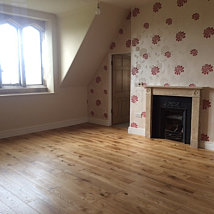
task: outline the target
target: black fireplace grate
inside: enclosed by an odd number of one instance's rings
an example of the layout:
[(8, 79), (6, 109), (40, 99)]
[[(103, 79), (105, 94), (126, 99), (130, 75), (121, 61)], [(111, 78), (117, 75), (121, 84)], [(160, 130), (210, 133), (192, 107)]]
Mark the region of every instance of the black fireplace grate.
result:
[(186, 144), (190, 144), (191, 128), (191, 116), (192, 102), (192, 98), (188, 97), (163, 96), (158, 95), (154, 95), (153, 97), (153, 101), (152, 124), (152, 137), (155, 138), (167, 139), (182, 142)]
[(166, 129), (165, 130), (165, 139), (173, 140), (177, 141), (181, 141), (181, 143), (183, 139), (183, 135), (182, 131), (174, 131)]

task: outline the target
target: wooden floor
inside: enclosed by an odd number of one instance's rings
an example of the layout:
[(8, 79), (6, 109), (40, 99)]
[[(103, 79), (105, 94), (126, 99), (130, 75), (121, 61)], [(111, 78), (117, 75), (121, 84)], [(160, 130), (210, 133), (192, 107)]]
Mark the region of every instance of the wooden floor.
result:
[(12, 138), (0, 141), (0, 213), (32, 214), (36, 213), (47, 214), (164, 214), (214, 214), (214, 152), (192, 149), (182, 144), (160, 140), (149, 140), (142, 137), (127, 134), (127, 130), (120, 128), (110, 128), (87, 124), (78, 126)]

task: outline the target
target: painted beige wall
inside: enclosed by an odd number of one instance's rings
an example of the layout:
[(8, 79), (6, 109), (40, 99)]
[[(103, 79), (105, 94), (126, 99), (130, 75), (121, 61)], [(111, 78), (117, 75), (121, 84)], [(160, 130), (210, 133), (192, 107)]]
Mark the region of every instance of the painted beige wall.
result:
[[(58, 16), (53, 31), (58, 32), (58, 36), (54, 36), (53, 41), (54, 83), (55, 81), (54, 93), (45, 94), (4, 96), (0, 96), (0, 137), (16, 134), (24, 133), (24, 129), (27, 132), (69, 125), (73, 123), (86, 122), (88, 118), (87, 111), (87, 85), (95, 71), (87, 78), (84, 76), (87, 81), (80, 87), (81, 83), (77, 81), (76, 85), (72, 87), (68, 84), (65, 88), (62, 87), (61, 80), (61, 74), (65, 75), (81, 45), (82, 41), (83, 41), (95, 14), (94, 5), (89, 6), (73, 13), (68, 13)], [(104, 34), (105, 38), (101, 38), (104, 44), (104, 51), (103, 46), (99, 46), (98, 50), (105, 54), (107, 53), (110, 43), (116, 32), (115, 31), (123, 19), (124, 11), (117, 8), (113, 10), (114, 18), (108, 19), (112, 11), (111, 6), (106, 6), (109, 15), (104, 18), (104, 22), (103, 24), (99, 18), (98, 22), (99, 26), (106, 27), (111, 30)], [(84, 41), (96, 43), (97, 34), (99, 31), (92, 30), (90, 35), (90, 39)], [(91, 53), (94, 49), (89, 45), (87, 48), (87, 53)], [(99, 62), (99, 56), (95, 62), (99, 66), (103, 57)], [(81, 62), (84, 57), (80, 54)], [(91, 36), (94, 32), (95, 37)]]
[(71, 121), (75, 119), (80, 120), (87, 119), (87, 110), (86, 103), (87, 95), (86, 88), (80, 88), (72, 88), (62, 89), (58, 90), (55, 94), (33, 95), (26, 95), (4, 96), (0, 96), (0, 104), (1, 108), (0, 115), (0, 132), (28, 127), (36, 126), (44, 124), (49, 124), (54, 123), (66, 121)]
[[(0, 95), (0, 137), (16, 135), (29, 132), (60, 127), (88, 121), (87, 120), (87, 87), (78, 87), (80, 86), (73, 87), (61, 88), (59, 75), (60, 73), (60, 58), (61, 54), (59, 38), (57, 32), (60, 32), (60, 28), (58, 26), (58, 22), (55, 20), (53, 23), (53, 32), (54, 32), (52, 40), (53, 46), (53, 59), (48, 57), (48, 61), (53, 61), (54, 87), (55, 91), (53, 93), (33, 94), (5, 95)], [(31, 11), (32, 14), (35, 11)], [(53, 88), (50, 89), (53, 91)]]
[(101, 14), (96, 16), (95, 17), (74, 59), (62, 83), (62, 87), (75, 86), (83, 86), (88, 85), (92, 77), (96, 72), (99, 66), (102, 62), (109, 50), (109, 46), (116, 35), (119, 27), (123, 21), (127, 13), (127, 10), (122, 9), (109, 4), (104, 3), (100, 3)]
[(59, 38), (61, 46), (60, 48), (61, 50), (61, 80), (63, 80), (69, 69), (81, 45), (90, 26), (93, 20), (95, 15), (96, 5), (97, 4), (93, 3), (88, 6), (74, 11), (58, 15), (59, 27)]

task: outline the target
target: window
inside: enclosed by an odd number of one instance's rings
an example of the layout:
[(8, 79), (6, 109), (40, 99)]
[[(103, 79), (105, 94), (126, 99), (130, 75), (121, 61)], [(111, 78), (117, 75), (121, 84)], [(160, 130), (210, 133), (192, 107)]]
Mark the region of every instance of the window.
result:
[(46, 22), (38, 19), (34, 19), (4, 14), (0, 14), (0, 90), (6, 89), (19, 88), (30, 88), (35, 87), (42, 88), (46, 88), (46, 83), (45, 79), (44, 70), (43, 60), (45, 53), (44, 46), (45, 30)]
[(25, 76), (26, 85), (28, 85), (43, 84), (42, 67), (42, 57), (41, 52), (42, 54), (41, 36), (41, 32), (34, 28), (30, 26), (27, 27), (23, 28), (22, 34), (23, 50), (24, 71), (23, 72)]
[(8, 24), (4, 24), (0, 25), (0, 67), (1, 85), (14, 85), (19, 84), (19, 58), (17, 29), (14, 27)]

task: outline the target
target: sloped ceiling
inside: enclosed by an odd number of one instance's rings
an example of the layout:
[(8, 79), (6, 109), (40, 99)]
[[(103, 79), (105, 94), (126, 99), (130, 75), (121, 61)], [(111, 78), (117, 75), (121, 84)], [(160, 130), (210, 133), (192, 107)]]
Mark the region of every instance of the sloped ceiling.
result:
[(63, 80), (61, 85), (62, 87), (77, 86), (84, 86), (88, 85), (96, 71), (99, 66), (106, 55), (108, 53), (111, 42), (120, 26), (129, 12), (128, 10), (113, 6), (110, 4), (105, 3), (101, 3), (101, 14), (95, 17), (81, 45), (67, 73), (67, 74)]
[[(0, 4), (4, 4), (27, 8), (32, 9), (58, 14), (68, 12), (88, 5), (94, 2), (98, 2), (99, 1), (97, 0), (14, 0), (0, 0)], [(131, 7), (134, 6), (142, 4), (150, 0), (98, 0), (102, 2), (115, 5), (126, 9)]]
[(61, 14), (66, 14), (95, 3), (100, 2), (100, 5), (104, 5), (100, 16), (95, 16), (94, 20), (79, 49), (74, 59), (69, 59), (71, 63), (70, 69), (66, 70), (64, 76), (61, 81), (61, 87), (80, 86), (87, 86), (103, 59), (108, 52), (110, 43), (111, 43), (116, 31), (124, 18), (125, 18), (125, 13), (132, 7), (139, 6), (150, 0), (0, 0), (0, 8), (2, 3), (4, 4), (47, 12), (56, 14), (59, 18)]

